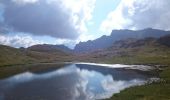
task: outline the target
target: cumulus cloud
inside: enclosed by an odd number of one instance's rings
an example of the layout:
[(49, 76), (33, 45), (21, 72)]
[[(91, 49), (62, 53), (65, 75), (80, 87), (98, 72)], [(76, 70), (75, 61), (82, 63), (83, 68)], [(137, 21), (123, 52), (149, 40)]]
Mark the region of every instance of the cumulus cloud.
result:
[(87, 31), (86, 24), (86, 22), (90, 20), (92, 17), (92, 13), (94, 8), (95, 0), (72, 0), (74, 1), (66, 0), (2, 0), (1, 3), (4, 7), (3, 20), (4, 18), (3, 22), (8, 28), (9, 29), (15, 32), (23, 32), (30, 33), (36, 35), (46, 35), (58, 38), (67, 39), (74, 39), (78, 37), (81, 32)]
[(80, 30), (82, 31), (80, 32), (87, 32), (88, 30), (86, 26), (87, 23), (88, 25), (88, 23), (92, 18), (93, 17), (92, 14), (94, 10), (95, 6), (96, 0), (62, 0), (62, 2), (64, 6), (65, 7), (71, 11), (71, 16), (72, 14), (73, 21), (77, 29), (78, 28)]
[(118, 7), (113, 11), (109, 13), (106, 19), (101, 23), (100, 30), (107, 33), (112, 31), (112, 29), (135, 29), (133, 30), (147, 28), (149, 27), (159, 29), (170, 30), (170, 25), (168, 21), (169, 19), (170, 21), (170, 11), (169, 13), (170, 5), (170, 1), (168, 0), (122, 0)]
[(20, 32), (25, 32), (34, 34), (39, 35), (49, 35), (54, 37), (65, 38), (76, 38), (77, 34), (76, 30), (72, 24), (71, 25), (71, 21), (69, 15), (63, 11), (61, 10), (63, 10), (59, 4), (60, 3), (49, 3), (45, 0), (43, 0), (35, 2), (32, 1), (32, 2), (25, 0), (13, 0), (6, 3), (5, 4), (4, 17), (4, 21), (13, 31)]
[(23, 36), (19, 35), (12, 36), (4, 35), (0, 35), (0, 44), (11, 46), (16, 47), (27, 47), (37, 44), (43, 44), (43, 42), (42, 41), (34, 40), (31, 36), (25, 35), (21, 35)]

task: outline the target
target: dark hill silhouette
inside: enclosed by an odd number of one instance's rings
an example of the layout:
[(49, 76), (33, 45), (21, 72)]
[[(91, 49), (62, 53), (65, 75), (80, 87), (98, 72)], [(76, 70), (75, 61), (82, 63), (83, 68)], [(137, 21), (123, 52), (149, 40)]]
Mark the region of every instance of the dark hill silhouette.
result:
[(148, 28), (146, 29), (134, 31), (132, 30), (113, 30), (110, 36), (103, 36), (95, 40), (91, 41), (83, 42), (79, 42), (81, 43), (77, 44), (74, 50), (76, 52), (85, 52), (94, 51), (96, 50), (110, 47), (115, 41), (121, 40), (129, 38), (141, 39), (149, 37), (158, 38), (168, 34), (170, 34), (170, 31), (165, 31), (156, 29)]

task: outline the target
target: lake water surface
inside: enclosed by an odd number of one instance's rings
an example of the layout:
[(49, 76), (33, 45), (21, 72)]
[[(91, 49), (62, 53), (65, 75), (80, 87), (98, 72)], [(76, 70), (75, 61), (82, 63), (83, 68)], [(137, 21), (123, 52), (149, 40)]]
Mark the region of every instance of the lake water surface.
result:
[(97, 65), (79, 64), (69, 64), (71, 65), (66, 65), (58, 69), (56, 69), (44, 71), (35, 72), (27, 71), (11, 76), (7, 78), (0, 79), (0, 100), (90, 100), (103, 99), (111, 97), (114, 93), (117, 93), (126, 88), (132, 86), (144, 84), (151, 76), (146, 75), (145, 73), (141, 71), (133, 70), (122, 68), (109, 68)]

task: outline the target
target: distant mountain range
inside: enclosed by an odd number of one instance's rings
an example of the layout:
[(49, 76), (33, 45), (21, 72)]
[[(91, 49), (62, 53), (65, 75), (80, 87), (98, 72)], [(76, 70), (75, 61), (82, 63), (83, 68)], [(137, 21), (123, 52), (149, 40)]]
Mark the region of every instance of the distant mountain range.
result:
[(159, 47), (162, 46), (166, 47), (170, 47), (170, 34), (163, 36), (159, 38), (148, 37), (146, 38), (141, 39), (131, 38), (126, 39), (122, 40), (115, 41), (112, 45), (111, 47), (107, 48), (108, 49), (113, 49), (120, 48), (118, 49), (123, 48), (136, 48), (148, 46), (155, 46)]
[[(165, 31), (153, 29), (149, 28), (150, 29), (138, 30), (140, 31), (124, 30), (113, 30), (111, 35), (109, 36), (103, 36), (97, 39), (92, 41), (82, 42), (76, 45), (75, 49), (73, 50), (72, 50), (67, 47), (63, 45), (52, 45), (48, 44), (34, 45), (30, 47), (26, 48), (19, 48), (19, 49), (7, 46), (1, 45), (0, 46), (0, 66), (4, 66), (11, 65), (21, 64), (45, 62), (64, 62), (75, 61), (100, 62), (104, 62), (104, 63), (108, 61), (110, 63), (125, 63), (129, 61), (127, 60), (139, 62), (138, 63), (146, 61), (159, 61), (163, 59), (165, 61), (169, 62), (170, 58), (170, 31)], [(124, 62), (120, 62), (125, 58), (127, 58)]]
[(143, 39), (148, 37), (157, 38), (164, 36), (168, 34), (170, 34), (170, 31), (165, 31), (156, 29), (148, 28), (147, 29), (134, 31), (132, 30), (113, 30), (110, 36), (105, 36), (105, 35), (97, 39), (92, 41), (90, 40), (86, 42), (81, 42), (75, 46), (74, 50), (72, 50), (67, 47), (63, 45), (54, 45), (46, 44), (34, 45), (30, 47), (27, 48), (28, 50), (46, 52), (53, 52), (58, 50), (67, 53), (77, 53), (90, 52), (102, 49), (111, 47), (115, 41), (123, 40), (131, 38), (136, 39)]
[(165, 64), (169, 63), (170, 65), (170, 35), (166, 35), (159, 38), (155, 38), (149, 37), (141, 39), (131, 38), (115, 41), (116, 42), (112, 43), (110, 47), (89, 52), (83, 53), (79, 53), (78, 57), (76, 58), (79, 58), (79, 61), (88, 62), (93, 62), (108, 63), (112, 63), (135, 64), (145, 64), (143, 63), (150, 64), (156, 64), (161, 62), (162, 64), (167, 63)]
[(132, 30), (113, 30), (110, 36), (103, 36), (95, 40), (91, 41), (92, 40), (85, 42), (81, 42), (75, 46), (75, 47), (74, 51), (77, 52), (88, 52), (97, 50), (107, 48), (111, 46), (112, 46), (112, 45), (115, 41), (122, 40), (129, 38), (141, 39), (149, 37), (158, 38), (168, 34), (170, 34), (170, 31), (165, 31), (156, 29), (148, 28), (147, 29), (134, 31)]

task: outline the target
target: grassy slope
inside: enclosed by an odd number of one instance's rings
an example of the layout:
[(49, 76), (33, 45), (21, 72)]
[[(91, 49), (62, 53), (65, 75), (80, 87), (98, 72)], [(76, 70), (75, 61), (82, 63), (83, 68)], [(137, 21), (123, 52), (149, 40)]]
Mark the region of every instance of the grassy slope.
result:
[(59, 61), (57, 62), (70, 61), (71, 59), (71, 54), (68, 54), (58, 50), (57, 52), (57, 50), (54, 52), (45, 52), (37, 51), (25, 50), (27, 51), (22, 50), (7, 46), (1, 45), (0, 46), (0, 67), (5, 66), (16, 65), (27, 64), (47, 62), (55, 62)]
[(15, 48), (14, 48), (7, 46), (0, 45), (0, 66), (12, 65), (19, 64), (30, 63), (34, 61), (34, 59), (25, 55), (24, 53)]
[(170, 48), (166, 47), (160, 47), (150, 46), (148, 47), (147, 46), (143, 47), (130, 49), (126, 49), (125, 52), (128, 52), (128, 55), (120, 56), (115, 56), (109, 59), (107, 59), (106, 63), (117, 63), (132, 64), (153, 64), (170, 65)]

